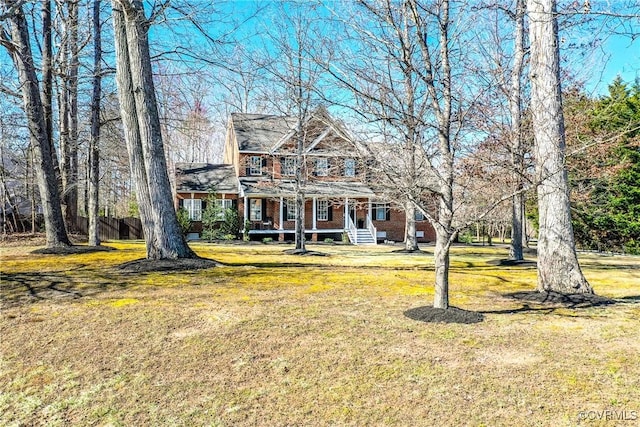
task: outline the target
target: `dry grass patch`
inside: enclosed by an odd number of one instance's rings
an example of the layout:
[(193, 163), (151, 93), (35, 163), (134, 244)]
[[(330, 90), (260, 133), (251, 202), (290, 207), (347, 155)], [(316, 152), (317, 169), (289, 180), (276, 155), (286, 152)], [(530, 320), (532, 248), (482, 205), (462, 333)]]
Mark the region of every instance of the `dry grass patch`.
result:
[[(585, 256), (585, 273), (599, 294), (622, 299), (615, 305), (576, 309), (529, 304), (508, 297), (508, 293), (531, 290), (535, 285), (535, 269), (528, 267), (500, 267), (490, 263), (505, 256), (505, 249), (454, 247), (451, 294), (452, 304), (465, 309), (483, 312), (485, 321), (470, 325), (415, 322), (402, 314), (407, 310), (431, 304), (433, 275), (431, 254), (403, 255), (388, 247), (317, 246), (327, 257), (300, 257), (284, 255), (282, 245), (229, 246), (193, 244), (198, 254), (226, 264), (209, 270), (134, 274), (120, 272), (116, 266), (144, 255), (141, 243), (112, 243), (118, 251), (70, 256), (27, 255), (22, 248), (0, 249), (2, 259), (0, 385), (0, 425), (578, 425), (579, 410), (640, 410), (640, 319), (638, 258)], [(614, 425), (603, 421), (587, 425)]]

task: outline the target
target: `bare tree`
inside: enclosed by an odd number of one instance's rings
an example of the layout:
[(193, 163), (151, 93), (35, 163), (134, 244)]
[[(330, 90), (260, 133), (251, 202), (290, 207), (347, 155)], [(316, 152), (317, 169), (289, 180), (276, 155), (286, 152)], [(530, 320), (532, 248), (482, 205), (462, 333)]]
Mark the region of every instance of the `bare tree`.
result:
[(79, 5), (77, 0), (58, 1), (58, 14), (61, 27), (58, 66), (59, 71), (58, 98), (58, 106), (60, 121), (60, 171), (62, 186), (63, 212), (68, 229), (76, 228), (78, 207), (78, 134), (79, 130), (78, 105), (78, 73), (80, 65), (79, 24)]
[(530, 75), (532, 87), (531, 106), (535, 143), (536, 174), (539, 214), (538, 267), (538, 291), (543, 292), (554, 291), (564, 293), (594, 293), (582, 272), (577, 257), (570, 211), (568, 178), (565, 163), (565, 135), (560, 78), (557, 13), (555, 0), (528, 0), (527, 6), (530, 20), (531, 66)]
[(94, 0), (92, 13), (93, 31), (94, 54), (93, 75), (93, 89), (91, 103), (91, 127), (88, 154), (88, 243), (91, 247), (100, 245), (98, 216), (99, 214), (99, 200), (100, 144), (101, 124), (100, 120), (102, 88), (102, 25), (100, 17), (100, 10), (101, 0)]
[(24, 111), (27, 117), (31, 140), (34, 151), (36, 169), (45, 222), (47, 247), (70, 246), (63, 218), (54, 164), (51, 139), (47, 131), (47, 124), (45, 110), (39, 91), (39, 84), (30, 43), (30, 37), (27, 22), (21, 2), (4, 0), (2, 4), (5, 11), (10, 11), (7, 19), (9, 26), (9, 33), (4, 28), (0, 28), (0, 42), (7, 50), (11, 56), (18, 74), (22, 95)]
[(280, 103), (272, 106), (285, 114), (293, 117), (297, 123), (293, 139), (295, 143), (295, 178), (294, 182), (295, 202), (295, 249), (293, 253), (305, 253), (305, 195), (309, 173), (311, 169), (307, 167), (306, 150), (311, 142), (310, 135), (314, 134), (314, 129), (309, 129), (308, 122), (312, 115), (315, 93), (318, 87), (321, 69), (316, 60), (322, 47), (321, 39), (316, 37), (314, 15), (302, 5), (291, 2), (280, 6), (277, 12), (287, 24), (286, 28), (280, 27), (274, 28), (269, 37), (274, 46), (274, 56), (265, 58), (258, 66), (266, 69), (281, 92)]
[(142, 2), (138, 0), (112, 0), (113, 20), (116, 51), (116, 71), (121, 112), (132, 173), (136, 184), (136, 193), (147, 246), (147, 259), (160, 259), (190, 258), (196, 256), (187, 244), (181, 231), (173, 204), (170, 184), (168, 176), (152, 73), (147, 33), (149, 24), (145, 16)]
[[(377, 155), (380, 148), (372, 146), (370, 153), (377, 159), (380, 170), (394, 187), (431, 222), (436, 231), (435, 260), (435, 285), (434, 308), (449, 308), (449, 254), (456, 235), (454, 220), (455, 155), (468, 107), (468, 88), (462, 90), (452, 72), (452, 59), (456, 68), (463, 65), (455, 54), (460, 48), (454, 48), (454, 43), (460, 43), (459, 30), (453, 28), (449, 0), (440, 0), (432, 2), (409, 0), (398, 3), (387, 0), (373, 1), (361, 0), (360, 4), (371, 21), (347, 26), (356, 29), (358, 39), (351, 46), (363, 43), (366, 50), (344, 69), (334, 66), (330, 68), (340, 84), (350, 89), (359, 101), (358, 112), (376, 126), (387, 141), (398, 141), (395, 150), (403, 153), (401, 158), (406, 168), (400, 168)], [(355, 15), (348, 19), (356, 21)], [(458, 18), (463, 15), (457, 10)], [(407, 215), (412, 216), (410, 208)]]
[(511, 82), (509, 95), (511, 158), (513, 179), (512, 216), (512, 226), (510, 250), (509, 257), (514, 260), (523, 260), (523, 242), (525, 214), (524, 210), (525, 200), (523, 176), (525, 168), (524, 159), (524, 151), (522, 121), (522, 77), (524, 65), (525, 49), (524, 43), (525, 29), (524, 25), (525, 9), (525, 0), (516, 0), (514, 34), (514, 56), (510, 78)]

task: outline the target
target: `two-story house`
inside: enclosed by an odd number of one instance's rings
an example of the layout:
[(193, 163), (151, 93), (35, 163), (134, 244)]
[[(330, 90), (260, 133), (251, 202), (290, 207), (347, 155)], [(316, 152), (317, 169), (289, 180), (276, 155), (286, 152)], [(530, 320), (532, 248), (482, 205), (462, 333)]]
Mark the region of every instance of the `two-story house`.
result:
[[(256, 114), (232, 114), (228, 124), (224, 153), (224, 165), (180, 163), (176, 165), (177, 205), (186, 208), (194, 222), (192, 233), (198, 233), (202, 230), (200, 221), (205, 201), (210, 191), (216, 193), (216, 203), (225, 208), (237, 209), (241, 219), (249, 226), (248, 235), (253, 239), (271, 237), (277, 240), (292, 240), (294, 236), (296, 212), (294, 203), (297, 189), (303, 192), (305, 199), (305, 229), (307, 241), (315, 241), (330, 238), (338, 241), (346, 233), (352, 243), (361, 244), (387, 240), (400, 241), (404, 240), (405, 220), (404, 212), (376, 195), (370, 184), (375, 177), (369, 176), (366, 159), (361, 157), (343, 125), (332, 118), (325, 109), (318, 109), (300, 124), (293, 117)], [(423, 242), (434, 240), (434, 230), (427, 221), (419, 219), (416, 226), (418, 240)], [(303, 148), (302, 153), (297, 150), (301, 144)]]

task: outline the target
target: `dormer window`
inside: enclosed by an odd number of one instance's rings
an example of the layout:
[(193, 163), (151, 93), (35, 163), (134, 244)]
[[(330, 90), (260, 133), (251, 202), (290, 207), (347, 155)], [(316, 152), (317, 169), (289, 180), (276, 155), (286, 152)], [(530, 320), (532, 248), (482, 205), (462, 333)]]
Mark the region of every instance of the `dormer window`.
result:
[(326, 158), (320, 158), (316, 160), (316, 176), (328, 176), (328, 159)]
[(249, 175), (253, 176), (257, 176), (262, 175), (262, 157), (260, 156), (251, 156), (249, 160)]

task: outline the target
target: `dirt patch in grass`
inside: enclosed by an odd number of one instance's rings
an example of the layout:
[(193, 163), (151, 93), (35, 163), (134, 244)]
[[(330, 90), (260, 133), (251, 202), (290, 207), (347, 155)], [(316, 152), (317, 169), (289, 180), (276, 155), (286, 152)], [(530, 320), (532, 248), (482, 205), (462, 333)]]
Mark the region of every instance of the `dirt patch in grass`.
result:
[(31, 252), (32, 254), (61, 255), (68, 255), (83, 254), (106, 251), (112, 251), (116, 249), (111, 247), (105, 246), (83, 246), (73, 245), (71, 246), (50, 247), (40, 248), (35, 250)]
[(554, 292), (522, 291), (524, 292), (515, 292), (507, 294), (507, 297), (520, 301), (532, 302), (545, 305), (560, 306), (568, 308), (581, 308), (594, 307), (606, 305), (615, 304), (616, 300), (593, 294), (565, 294)]
[(436, 308), (429, 306), (422, 306), (405, 311), (404, 315), (411, 319), (427, 323), (445, 323), (468, 324), (472, 324), (481, 322), (485, 319), (483, 314), (454, 307), (449, 307), (448, 309)]
[(213, 268), (221, 265), (214, 260), (203, 258), (182, 258), (180, 259), (166, 259), (160, 260), (140, 259), (127, 262), (116, 267), (116, 269), (123, 272), (134, 273), (159, 272), (166, 272), (190, 270), (200, 270)]

